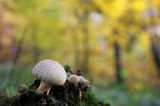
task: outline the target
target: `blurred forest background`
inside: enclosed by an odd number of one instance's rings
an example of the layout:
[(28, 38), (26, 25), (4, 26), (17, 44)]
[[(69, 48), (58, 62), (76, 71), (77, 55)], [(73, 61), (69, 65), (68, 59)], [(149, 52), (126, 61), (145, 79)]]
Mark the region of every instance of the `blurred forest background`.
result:
[(15, 95), (17, 87), (21, 84), (31, 84), (34, 79), (31, 72), (34, 65), (41, 60), (46, 59), (52, 59), (58, 61), (64, 65), (70, 65), (74, 71), (79, 69), (84, 72), (91, 81), (93, 86), (92, 89), (98, 98), (106, 102), (110, 102), (114, 106), (160, 106), (160, 0), (0, 0), (0, 89), (5, 91), (9, 95)]

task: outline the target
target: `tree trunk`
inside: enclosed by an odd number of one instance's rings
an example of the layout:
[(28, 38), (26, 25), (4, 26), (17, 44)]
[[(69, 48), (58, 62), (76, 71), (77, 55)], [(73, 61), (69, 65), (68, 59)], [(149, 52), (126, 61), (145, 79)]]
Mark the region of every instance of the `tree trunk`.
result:
[(16, 65), (19, 58), (22, 50), (22, 46), (24, 41), (24, 36), (22, 36), (18, 42), (17, 45), (17, 47), (14, 54), (12, 64), (15, 65)]
[(117, 83), (123, 83), (124, 81), (123, 77), (122, 76), (122, 66), (121, 53), (121, 49), (119, 44), (117, 43), (119, 42), (115, 42), (114, 46), (115, 60), (116, 76)]
[(160, 42), (159, 44), (160, 40), (160, 36), (159, 38), (160, 33), (157, 33), (157, 31), (156, 27), (159, 26), (160, 26), (157, 21), (158, 21), (157, 16), (157, 15), (153, 16), (150, 16), (151, 24), (150, 25), (152, 28), (153, 30), (154, 28), (153, 32), (150, 32), (151, 37), (150, 38), (151, 45), (151, 49), (153, 57), (156, 67), (157, 67), (159, 76), (160, 76)]
[(151, 44), (151, 48), (153, 56), (154, 61), (158, 70), (158, 73), (160, 77), (160, 43), (159, 45), (157, 41), (156, 43), (157, 38), (156, 40), (154, 35), (154, 39), (153, 36), (151, 39), (150, 37)]

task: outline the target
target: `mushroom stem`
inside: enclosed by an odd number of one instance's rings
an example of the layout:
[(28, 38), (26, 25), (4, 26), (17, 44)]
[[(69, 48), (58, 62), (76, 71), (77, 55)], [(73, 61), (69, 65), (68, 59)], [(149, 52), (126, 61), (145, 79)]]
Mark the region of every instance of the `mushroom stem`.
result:
[(44, 81), (41, 81), (40, 85), (36, 91), (38, 93), (42, 93), (46, 91), (47, 91), (47, 95), (48, 95), (52, 86), (53, 85), (49, 83)]

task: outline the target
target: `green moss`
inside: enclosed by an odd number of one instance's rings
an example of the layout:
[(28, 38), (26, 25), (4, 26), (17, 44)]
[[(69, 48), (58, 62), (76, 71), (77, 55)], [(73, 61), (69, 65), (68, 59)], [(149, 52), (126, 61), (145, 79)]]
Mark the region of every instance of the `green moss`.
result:
[(9, 105), (12, 100), (11, 98), (7, 97), (0, 97), (0, 106), (9, 106)]
[(85, 90), (87, 91), (82, 91), (82, 98), (83, 96), (82, 100), (79, 100), (79, 104), (78, 102), (79, 106), (86, 106), (90, 104), (92, 104), (92, 106), (98, 106), (99, 104), (99, 102), (95, 97), (90, 90)]

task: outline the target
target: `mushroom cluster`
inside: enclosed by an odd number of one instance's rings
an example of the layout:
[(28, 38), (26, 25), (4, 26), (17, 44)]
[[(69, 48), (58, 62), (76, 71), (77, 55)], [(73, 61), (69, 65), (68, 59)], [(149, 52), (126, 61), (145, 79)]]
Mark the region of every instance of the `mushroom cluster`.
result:
[(42, 60), (33, 67), (32, 73), (35, 77), (41, 81), (39, 86), (36, 91), (38, 93), (42, 93), (47, 91), (47, 95), (48, 95), (53, 85), (54, 86), (63, 86), (66, 81), (67, 80), (68, 80), (68, 82), (75, 85), (76, 86), (81, 85), (82, 88), (89, 88), (90, 86), (90, 84), (88, 80), (86, 79), (81, 75), (76, 74), (72, 74), (68, 75), (69, 76), (67, 79), (67, 74), (66, 71), (62, 65), (57, 62), (53, 60)]
[(68, 81), (73, 84), (77, 86), (79, 83), (82, 87), (83, 88), (89, 88), (90, 86), (90, 85), (89, 81), (82, 76), (79, 76), (75, 74), (71, 74), (68, 78)]
[(32, 71), (32, 73), (37, 79), (41, 80), (41, 81), (40, 85), (36, 91), (38, 93), (42, 93), (46, 91), (47, 91), (47, 94), (49, 94), (50, 90), (51, 89), (53, 85), (59, 85), (57, 86), (64, 85), (64, 83), (65, 83), (67, 79), (67, 75), (65, 70), (62, 65), (55, 61), (51, 60), (44, 60), (42, 61), (41, 61), (35, 65)]

